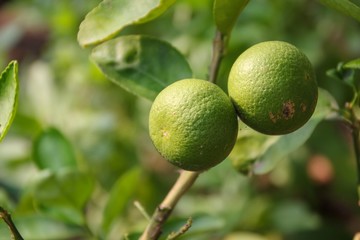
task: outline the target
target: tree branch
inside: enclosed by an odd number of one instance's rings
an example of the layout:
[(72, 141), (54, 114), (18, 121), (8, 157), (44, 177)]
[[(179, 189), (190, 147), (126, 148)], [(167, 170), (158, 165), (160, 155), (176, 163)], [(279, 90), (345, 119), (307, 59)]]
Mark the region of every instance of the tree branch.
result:
[(6, 210), (1, 207), (0, 208), (0, 218), (4, 220), (4, 221), (8, 226), (11, 232), (11, 239), (14, 240), (23, 240), (23, 239), (12, 220), (11, 216)]
[(141, 240), (155, 240), (159, 238), (162, 232), (161, 229), (163, 224), (167, 219), (171, 213), (178, 201), (183, 196), (196, 180), (200, 173), (196, 172), (182, 171), (179, 177), (176, 182), (163, 201), (157, 208), (154, 213), (151, 219), (149, 224), (140, 239)]

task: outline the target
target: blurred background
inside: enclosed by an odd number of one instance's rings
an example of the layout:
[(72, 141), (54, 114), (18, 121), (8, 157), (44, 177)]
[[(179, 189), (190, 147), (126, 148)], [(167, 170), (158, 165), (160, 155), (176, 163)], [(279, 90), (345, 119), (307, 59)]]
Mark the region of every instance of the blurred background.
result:
[[(46, 0), (2, 0), (0, 4), (0, 69), (4, 69), (10, 60), (19, 60), (19, 81), (20, 88), (17, 115), (8, 134), (0, 145), (0, 205), (10, 212), (24, 239), (119, 239), (125, 234), (134, 238), (146, 227), (146, 219), (139, 208), (151, 213), (160, 202), (177, 178), (177, 170), (160, 157), (152, 145), (147, 130), (148, 112), (152, 102), (135, 97), (107, 80), (89, 58), (90, 49), (82, 49), (77, 42), (78, 27), (85, 15), (100, 2), (93, 0)], [(183, 226), (190, 216), (193, 220), (193, 227), (181, 239), (269, 240), (326, 239), (352, 239), (355, 233), (360, 231), (360, 213), (358, 205), (356, 182), (357, 176), (350, 131), (343, 123), (335, 120), (328, 120), (320, 123), (308, 142), (281, 161), (271, 173), (252, 177), (240, 175), (228, 160), (201, 175), (191, 190), (179, 203), (165, 227), (165, 234)], [(325, 74), (328, 69), (335, 68), (339, 62), (345, 62), (360, 57), (360, 24), (354, 20), (311, 0), (259, 0), (250, 2), (240, 17), (232, 34), (226, 56), (220, 70), (219, 84), (225, 91), (227, 75), (233, 62), (240, 53), (255, 43), (268, 40), (281, 40), (290, 42), (305, 52), (315, 67), (319, 86), (329, 91), (340, 106), (351, 99), (351, 89), (340, 82), (329, 79)], [(213, 38), (215, 30), (212, 15), (212, 0), (179, 0), (161, 17), (149, 23), (126, 28), (121, 34), (144, 34), (154, 36), (168, 41), (185, 55), (197, 78), (207, 78)], [(11, 239), (6, 224), (0, 221), (0, 240)]]

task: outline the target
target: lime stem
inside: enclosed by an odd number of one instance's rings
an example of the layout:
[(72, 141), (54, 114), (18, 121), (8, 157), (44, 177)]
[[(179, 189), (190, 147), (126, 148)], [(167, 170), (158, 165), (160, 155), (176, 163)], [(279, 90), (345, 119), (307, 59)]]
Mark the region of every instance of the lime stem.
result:
[(213, 50), (211, 63), (209, 73), (209, 81), (216, 84), (218, 72), (220, 67), (220, 64), (224, 54), (226, 42), (225, 40), (226, 36), (224, 34), (217, 30), (215, 34), (215, 37), (213, 41)]
[(1, 207), (0, 208), (0, 218), (4, 220), (4, 221), (8, 226), (11, 232), (11, 239), (14, 240), (23, 240), (23, 239), (21, 235), (17, 229), (13, 221), (12, 220), (11, 216), (6, 210)]
[(180, 199), (187, 191), (193, 184), (201, 172), (196, 172), (182, 171), (179, 177), (161, 204), (157, 208), (152, 216), (148, 225), (141, 237), (140, 240), (155, 240), (159, 238), (162, 232), (161, 228), (162, 226), (170, 215), (177, 203)]

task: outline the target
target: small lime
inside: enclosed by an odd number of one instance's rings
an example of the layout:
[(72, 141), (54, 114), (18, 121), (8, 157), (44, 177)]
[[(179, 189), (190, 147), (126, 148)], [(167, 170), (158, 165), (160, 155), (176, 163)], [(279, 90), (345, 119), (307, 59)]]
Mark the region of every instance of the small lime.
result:
[(310, 62), (306, 56), (298, 49), (294, 46), (288, 43), (279, 41), (269, 41), (257, 44), (244, 51), (238, 58), (233, 65), (230, 72), (228, 82), (228, 91), (231, 98), (242, 121), (253, 129), (263, 133), (272, 135), (285, 134), (295, 131), (306, 123), (312, 115), (316, 107), (318, 92), (314, 71)]
[(220, 163), (228, 156), (234, 145), (237, 137), (238, 125), (236, 111), (229, 97), (216, 85), (205, 80), (191, 79), (185, 79), (176, 82), (165, 88), (156, 98), (151, 108), (149, 118), (149, 128), (150, 136), (156, 148), (164, 158), (176, 166), (189, 171), (201, 171), (212, 167)]

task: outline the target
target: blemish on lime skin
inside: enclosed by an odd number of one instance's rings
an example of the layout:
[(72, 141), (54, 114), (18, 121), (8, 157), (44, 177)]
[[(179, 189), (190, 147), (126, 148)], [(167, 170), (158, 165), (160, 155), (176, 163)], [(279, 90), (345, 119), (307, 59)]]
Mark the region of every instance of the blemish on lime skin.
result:
[(269, 116), (270, 120), (274, 123), (276, 123), (277, 119), (277, 116), (275, 115), (271, 112), (269, 112)]
[(283, 103), (282, 114), (282, 115), (285, 120), (289, 120), (289, 119), (293, 118), (293, 117), (295, 113), (295, 106), (294, 102), (293, 102), (290, 100), (286, 101), (288, 102)]
[(166, 138), (167, 140), (169, 138), (169, 134), (170, 135), (168, 131), (164, 130), (162, 130), (162, 137)]

